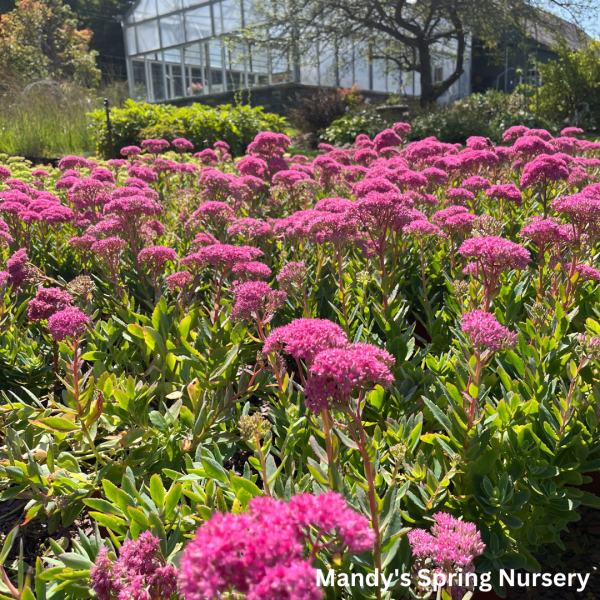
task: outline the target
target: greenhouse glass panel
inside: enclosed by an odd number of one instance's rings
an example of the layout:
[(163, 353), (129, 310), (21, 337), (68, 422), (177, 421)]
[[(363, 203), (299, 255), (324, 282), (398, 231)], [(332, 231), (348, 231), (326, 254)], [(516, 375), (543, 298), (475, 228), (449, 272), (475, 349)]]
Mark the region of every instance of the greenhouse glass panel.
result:
[(158, 10), (159, 14), (165, 14), (179, 10), (182, 8), (182, 4), (181, 0), (157, 0)]
[(147, 52), (159, 49), (160, 47), (160, 41), (157, 21), (153, 20), (136, 26), (137, 30), (138, 52)]
[(226, 65), (227, 87), (231, 90), (238, 90), (246, 87), (245, 80), (245, 65), (246, 51), (244, 47), (235, 47), (237, 48), (226, 49), (226, 56), (227, 60)]
[(133, 60), (132, 65), (134, 89), (135, 99), (139, 101), (148, 101), (148, 89), (147, 87), (145, 61)]
[(205, 6), (185, 12), (186, 32), (186, 41), (192, 41), (197, 40), (213, 36), (212, 28), (211, 11), (210, 6)]
[(185, 79), (186, 92), (188, 96), (197, 96), (207, 92), (208, 88), (204, 75), (204, 62), (202, 59), (203, 46), (199, 44), (194, 44), (185, 48), (184, 47)]
[(268, 55), (264, 49), (260, 48), (253, 48), (251, 45), (248, 56), (248, 87), (269, 85), (269, 62)]
[(124, 31), (125, 38), (126, 42), (126, 51), (129, 56), (137, 54), (137, 48), (135, 36), (135, 30), (133, 26), (131, 27), (126, 27)]
[(332, 45), (323, 43), (320, 47), (320, 81), (321, 85), (333, 86), (337, 86), (336, 75), (337, 66), (336, 59), (335, 50)]
[(162, 63), (156, 62), (151, 62), (150, 65), (152, 83), (153, 99), (154, 101), (158, 101), (165, 100), (165, 93), (164, 78), (163, 67)]
[(217, 93), (225, 91), (223, 75), (223, 65), (221, 41), (219, 40), (215, 40), (207, 44), (208, 48), (208, 58), (210, 89), (211, 93)]
[(257, 8), (254, 0), (243, 0), (244, 26), (260, 24), (263, 20), (262, 16)]
[(156, 16), (156, 0), (140, 0), (138, 5), (133, 12), (134, 21), (138, 22), (152, 18)]
[(283, 52), (273, 47), (271, 59), (272, 63), (271, 74), (271, 82), (274, 84), (289, 82), (293, 82), (293, 67), (290, 52)]
[(174, 14), (160, 19), (160, 24), (162, 40), (162, 46), (167, 47), (179, 44), (184, 40), (183, 19), (183, 14)]
[[(241, 9), (240, 0), (224, 0), (221, 2), (222, 24), (222, 33), (227, 33), (233, 31), (242, 27)], [(215, 11), (215, 23), (216, 21), (216, 13)]]

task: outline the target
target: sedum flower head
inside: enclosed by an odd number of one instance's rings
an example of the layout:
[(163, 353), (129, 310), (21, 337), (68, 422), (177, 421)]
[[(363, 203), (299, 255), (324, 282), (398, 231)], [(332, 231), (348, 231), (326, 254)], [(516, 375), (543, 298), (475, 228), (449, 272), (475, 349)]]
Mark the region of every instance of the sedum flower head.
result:
[(342, 405), (347, 402), (354, 391), (364, 389), (371, 385), (381, 385), (386, 388), (393, 383), (394, 377), (390, 370), (396, 360), (387, 352), (369, 344), (350, 344), (343, 348), (336, 348), (323, 351), (316, 355), (309, 370), (309, 377), (305, 390), (307, 407), (316, 412), (335, 406)]
[(258, 411), (252, 415), (242, 415), (239, 420), (238, 425), (240, 433), (240, 436), (243, 440), (250, 441), (254, 440), (258, 436), (261, 440), (268, 434), (271, 428), (270, 422), (263, 417)]
[(29, 302), (28, 317), (30, 321), (35, 322), (48, 319), (54, 314), (70, 306), (74, 298), (67, 292), (55, 287), (50, 288), (42, 288), (37, 291), (36, 298)]
[(468, 336), (471, 343), (478, 351), (488, 350), (494, 352), (503, 349), (508, 349), (514, 347), (518, 340), (518, 335), (509, 331), (506, 327), (502, 326), (492, 314), (481, 310), (475, 310), (465, 314), (462, 319), (462, 332)]
[(88, 316), (78, 309), (73, 307), (69, 307), (54, 314), (48, 319), (48, 328), (55, 342), (64, 341), (67, 337), (77, 341), (84, 335), (92, 323)]
[(265, 342), (263, 352), (267, 354), (275, 351), (292, 355), (295, 359), (305, 361), (308, 366), (317, 353), (327, 349), (345, 347), (348, 343), (346, 335), (340, 326), (328, 320), (322, 319), (297, 319), (290, 324), (274, 329)]

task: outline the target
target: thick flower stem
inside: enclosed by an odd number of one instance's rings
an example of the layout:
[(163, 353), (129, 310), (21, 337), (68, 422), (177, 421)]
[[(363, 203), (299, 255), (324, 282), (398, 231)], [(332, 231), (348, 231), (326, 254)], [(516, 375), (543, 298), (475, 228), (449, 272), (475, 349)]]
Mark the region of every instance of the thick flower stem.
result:
[(265, 492), (268, 497), (272, 497), (268, 482), (268, 478), (266, 465), (266, 461), (262, 450), (260, 437), (257, 433), (255, 436), (255, 442), (257, 446), (257, 450), (262, 470), (263, 483)]

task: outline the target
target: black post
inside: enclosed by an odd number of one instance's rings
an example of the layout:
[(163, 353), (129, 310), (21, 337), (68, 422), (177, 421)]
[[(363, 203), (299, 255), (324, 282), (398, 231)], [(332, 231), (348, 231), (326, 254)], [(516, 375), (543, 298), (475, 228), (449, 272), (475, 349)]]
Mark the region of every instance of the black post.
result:
[(115, 158), (114, 147), (113, 143), (112, 126), (110, 116), (109, 99), (105, 97), (104, 101), (104, 105), (106, 114), (107, 132), (109, 146), (110, 158), (113, 159)]

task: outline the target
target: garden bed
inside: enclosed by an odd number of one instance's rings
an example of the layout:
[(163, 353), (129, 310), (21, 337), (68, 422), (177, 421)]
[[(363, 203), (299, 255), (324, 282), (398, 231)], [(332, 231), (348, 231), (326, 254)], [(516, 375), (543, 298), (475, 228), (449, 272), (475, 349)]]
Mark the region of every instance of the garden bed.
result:
[[(231, 109), (241, 125), (226, 124), (228, 140), (149, 139), (135, 146), (142, 132), (181, 132), (199, 115), (129, 104), (116, 128), (121, 159), (69, 157), (43, 167), (22, 159), (0, 156), (0, 594), (14, 600), (150, 600), (228, 598), (300, 600), (436, 598), (433, 588), (418, 575), (422, 569), (436, 577), (470, 576), (471, 580), (447, 581), (438, 597), (591, 598), (600, 595), (598, 573), (600, 438), (600, 272), (596, 269), (600, 219), (600, 144), (579, 139), (581, 131), (569, 127), (559, 135), (518, 125), (504, 132), (501, 147), (482, 137), (469, 137), (465, 147), (429, 139), (408, 142), (411, 126), (403, 122), (343, 149), (323, 144), (310, 157), (297, 153), (284, 133), (253, 131), (269, 116), (245, 107)], [(498, 584), (502, 570), (524, 573), (591, 575), (581, 594), (573, 587), (506, 588)], [(145, 121), (129, 131), (128, 119), (147, 110)]]

